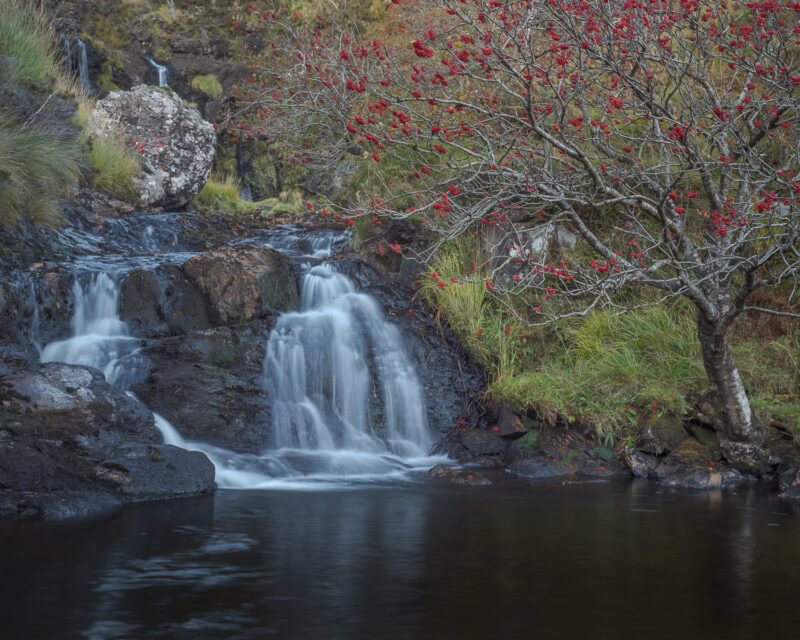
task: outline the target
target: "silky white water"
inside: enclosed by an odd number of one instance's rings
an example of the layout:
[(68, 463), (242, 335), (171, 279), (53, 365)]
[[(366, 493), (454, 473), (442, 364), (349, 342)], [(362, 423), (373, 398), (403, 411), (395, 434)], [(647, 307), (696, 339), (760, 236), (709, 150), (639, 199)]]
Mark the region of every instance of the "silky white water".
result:
[(158, 63), (150, 57), (145, 57), (146, 61), (153, 67), (157, 74), (158, 87), (169, 87), (168, 80), (168, 71), (167, 67)]
[[(324, 264), (308, 268), (303, 278), (301, 311), (282, 314), (268, 340), (264, 365), (264, 383), (272, 405), (273, 443), (262, 455), (238, 453), (201, 442), (187, 441), (180, 434), (180, 428), (156, 413), (154, 420), (167, 444), (204, 452), (215, 466), (217, 484), (222, 488), (251, 489), (256, 488), (323, 489), (396, 481), (445, 459), (427, 457), (432, 441), (427, 425), (424, 394), (398, 328), (389, 321), (374, 298), (356, 291), (353, 281)], [(73, 286), (72, 337), (48, 344), (42, 349), (41, 361), (88, 365), (102, 371), (110, 383), (125, 390), (137, 379), (144, 364), (137, 339), (131, 337), (127, 325), (119, 316), (120, 286), (109, 274), (99, 273)], [(331, 253), (331, 241), (311, 247), (314, 255)]]

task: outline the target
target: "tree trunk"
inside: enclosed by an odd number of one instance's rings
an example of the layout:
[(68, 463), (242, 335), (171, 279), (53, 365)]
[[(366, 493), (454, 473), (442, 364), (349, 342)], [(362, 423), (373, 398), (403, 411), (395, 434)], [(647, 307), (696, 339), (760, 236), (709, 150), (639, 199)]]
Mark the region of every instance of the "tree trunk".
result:
[(755, 420), (740, 376), (730, 351), (726, 336), (726, 330), (718, 323), (708, 321), (700, 316), (698, 320), (698, 333), (705, 370), (716, 394), (718, 405), (724, 423), (725, 435), (732, 440), (756, 444), (763, 443), (763, 433)]

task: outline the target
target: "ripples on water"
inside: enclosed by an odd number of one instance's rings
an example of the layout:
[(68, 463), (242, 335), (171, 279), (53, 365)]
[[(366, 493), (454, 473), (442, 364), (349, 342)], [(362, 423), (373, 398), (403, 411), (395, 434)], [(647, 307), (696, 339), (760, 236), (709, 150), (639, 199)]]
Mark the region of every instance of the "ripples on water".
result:
[(750, 489), (739, 493), (673, 494), (648, 484), (621, 483), (468, 490), (426, 485), (391, 489), (330, 492), (221, 492), (213, 499), (134, 507), (109, 520), (0, 528), (0, 556), (4, 570), (0, 593), (4, 638), (292, 638), (393, 639), (448, 638), (795, 638), (800, 612), (792, 603), (800, 585), (800, 524), (796, 507)]

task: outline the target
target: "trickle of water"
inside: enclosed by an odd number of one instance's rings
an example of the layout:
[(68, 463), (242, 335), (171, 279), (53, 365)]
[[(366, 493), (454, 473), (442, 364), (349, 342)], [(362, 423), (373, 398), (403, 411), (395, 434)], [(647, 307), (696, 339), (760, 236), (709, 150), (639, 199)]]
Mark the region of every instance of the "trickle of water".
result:
[(67, 75), (71, 78), (74, 72), (74, 67), (73, 63), (71, 46), (69, 38), (62, 34), (60, 37), (60, 40), (64, 48), (65, 52), (65, 59), (64, 59), (67, 69)]
[(142, 365), (138, 352), (138, 341), (130, 336), (126, 323), (121, 320), (118, 313), (119, 299), (119, 286), (108, 274), (101, 273), (94, 275), (83, 285), (77, 278), (73, 286), (74, 311), (72, 321), (72, 338), (48, 343), (41, 352), (41, 362), (61, 362), (90, 366), (103, 372), (109, 383), (125, 389), (133, 382)]
[(89, 77), (87, 53), (85, 43), (77, 37), (75, 41), (78, 51), (78, 66), (79, 78), (83, 89), (89, 93), (94, 93), (94, 88)]
[(158, 63), (150, 57), (145, 57), (146, 61), (153, 67), (157, 74), (158, 82), (158, 86), (163, 87), (169, 87), (168, 80), (168, 71), (167, 67)]

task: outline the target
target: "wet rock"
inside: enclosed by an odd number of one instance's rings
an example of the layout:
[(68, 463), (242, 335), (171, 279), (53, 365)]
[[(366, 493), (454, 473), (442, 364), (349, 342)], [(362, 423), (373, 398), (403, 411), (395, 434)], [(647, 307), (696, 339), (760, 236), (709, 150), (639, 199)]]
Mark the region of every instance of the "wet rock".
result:
[(659, 465), (659, 461), (655, 456), (643, 452), (633, 447), (625, 447), (622, 452), (623, 460), (635, 477), (642, 478), (654, 477), (656, 469)]
[(671, 487), (707, 490), (739, 485), (743, 480), (742, 474), (738, 470), (721, 468), (717, 469), (710, 468), (703, 469), (674, 468), (664, 464), (656, 471), (656, 476), (660, 484)]
[(625, 465), (618, 460), (606, 461), (601, 461), (589, 459), (582, 462), (577, 469), (578, 474), (582, 476), (595, 477), (602, 478), (607, 477), (630, 476), (632, 472)]
[(259, 453), (270, 444), (272, 421), (269, 402), (262, 385), (263, 338), (260, 334), (247, 328), (238, 329), (219, 328), (150, 343), (142, 352), (151, 362), (151, 371), (144, 381), (133, 386), (133, 391), (149, 407), (172, 423), (184, 437), (190, 440), (199, 440), (240, 452)]
[(161, 444), (161, 435), (154, 425), (152, 413), (136, 399), (109, 385), (99, 371), (83, 366), (49, 363), (26, 369), (18, 369), (0, 377), (0, 518), (29, 519), (66, 517), (107, 512), (128, 501), (204, 494), (213, 490), (213, 467), (203, 454), (186, 452)]
[(677, 418), (669, 415), (661, 416), (651, 414), (646, 416), (640, 422), (640, 433), (635, 442), (637, 448), (646, 453), (659, 456), (667, 454), (687, 438), (687, 434)]
[(0, 422), (18, 437), (35, 436), (73, 442), (90, 449), (112, 446), (132, 439), (147, 442), (160, 442), (161, 436), (155, 427), (151, 413), (142, 404), (116, 388), (110, 386), (99, 371), (84, 366), (49, 363), (9, 374), (0, 378)]
[(525, 435), (528, 431), (521, 417), (517, 415), (509, 409), (505, 407), (501, 409), (497, 425), (499, 430), (498, 432), (501, 437), (508, 439), (515, 439)]
[(442, 464), (438, 464), (426, 471), (426, 475), (433, 478), (450, 478), (455, 477), (459, 473), (451, 467), (447, 465)]
[(734, 468), (745, 474), (751, 474), (755, 476), (761, 476), (769, 473), (774, 469), (774, 464), (770, 457), (770, 453), (766, 450), (756, 445), (746, 443), (727, 441), (722, 441), (719, 446), (722, 455), (730, 467)]
[(575, 473), (575, 470), (570, 468), (571, 465), (543, 457), (520, 460), (511, 463), (508, 467), (508, 471), (519, 476), (530, 478), (543, 479), (562, 477)]
[(800, 499), (800, 468), (793, 467), (793, 468), (785, 470), (779, 475), (779, 487), (783, 496), (787, 498), (796, 499)]
[(529, 432), (510, 443), (506, 451), (506, 456), (509, 461), (519, 460), (534, 457), (541, 454), (539, 443), (539, 431), (529, 431)]
[(130, 148), (141, 150), (142, 170), (133, 180), (133, 185), (142, 204), (175, 207), (187, 205), (202, 188), (208, 178), (215, 150), (216, 136), (212, 125), (201, 118), (198, 112), (184, 105), (179, 96), (159, 87), (139, 85), (128, 91), (114, 91), (99, 101), (89, 118), (87, 128), (90, 135), (117, 141)]
[(129, 323), (133, 335), (153, 337), (157, 336), (181, 334), (196, 330), (208, 329), (211, 325), (206, 307), (206, 301), (201, 289), (188, 279), (178, 265), (162, 265), (153, 271), (137, 270), (130, 273), (120, 285), (120, 318)]
[(299, 301), (295, 267), (285, 255), (266, 247), (246, 244), (216, 249), (190, 259), (183, 265), (182, 270), (189, 280), (199, 288), (204, 295), (210, 319), (217, 324), (227, 324), (249, 321), (295, 308)]
[(461, 434), (461, 442), (466, 449), (473, 455), (478, 456), (489, 456), (502, 453), (506, 444), (499, 436), (497, 432), (480, 429), (471, 429)]
[(111, 457), (100, 462), (95, 468), (95, 476), (102, 482), (113, 487), (114, 490), (133, 500), (147, 500), (174, 497), (202, 495), (213, 492), (215, 473), (214, 466), (202, 452), (189, 451), (170, 445), (128, 444), (116, 449)]

